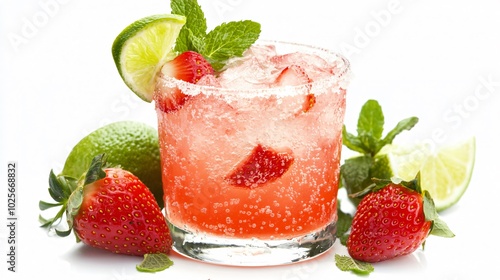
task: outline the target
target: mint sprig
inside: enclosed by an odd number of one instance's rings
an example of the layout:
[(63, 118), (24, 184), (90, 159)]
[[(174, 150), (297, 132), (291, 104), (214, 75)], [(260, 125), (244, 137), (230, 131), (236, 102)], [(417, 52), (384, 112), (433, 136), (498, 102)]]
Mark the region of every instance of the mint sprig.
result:
[(198, 5), (197, 1), (183, 0), (171, 0), (170, 4), (171, 6), (171, 13), (174, 14), (182, 15), (186, 17), (186, 22), (179, 34), (176, 43), (174, 51), (183, 52), (190, 50), (196, 51), (193, 45), (191, 37), (198, 38), (204, 38), (206, 35), (207, 26), (205, 17), (200, 5)]
[[(359, 156), (351, 158), (345, 160), (340, 169), (342, 186), (346, 188), (347, 193), (350, 195), (360, 192), (373, 183), (371, 178), (388, 179), (392, 176), (392, 170), (387, 170), (383, 168), (388, 166), (387, 158), (377, 156), (381, 149), (385, 146), (392, 143), (396, 136), (406, 130), (411, 130), (418, 122), (418, 117), (410, 117), (402, 120), (391, 130), (383, 138), (385, 120), (382, 108), (376, 100), (368, 100), (362, 107), (359, 116), (357, 126), (357, 135), (348, 132), (344, 124), (342, 134), (343, 144), (348, 148), (359, 153)], [(356, 206), (362, 197), (350, 197), (350, 199)]]
[(258, 38), (261, 31), (259, 24), (250, 20), (241, 21), (224, 23), (216, 27), (206, 35), (204, 43), (200, 51), (209, 62), (213, 65), (214, 69), (220, 69), (224, 66), (224, 62), (231, 57), (242, 56), (243, 52), (251, 46)]
[(340, 241), (341, 244), (345, 246), (349, 235), (349, 231), (352, 223), (353, 217), (350, 213), (346, 213), (341, 210), (341, 207), (340, 202), (342, 201), (338, 201), (337, 208), (337, 225), (336, 236)]
[(175, 51), (181, 53), (189, 50), (198, 52), (209, 62), (216, 71), (220, 71), (224, 67), (227, 60), (232, 57), (242, 56), (243, 52), (247, 49), (259, 38), (261, 30), (260, 24), (251, 20), (235, 21), (220, 24), (211, 31), (207, 33), (207, 28), (206, 19), (201, 7), (196, 0), (172, 0), (171, 5), (172, 13), (185, 16), (187, 17), (186, 23), (181, 30), (176, 42)]
[(166, 254), (162, 253), (158, 253), (154, 254), (145, 254), (143, 260), (140, 264), (136, 265), (136, 269), (140, 272), (144, 272), (153, 273), (157, 272), (162, 271), (170, 267), (174, 264), (173, 262)]
[(418, 121), (418, 117), (411, 117), (401, 121), (382, 139), (382, 135), (384, 128), (384, 117), (382, 109), (378, 102), (375, 100), (368, 100), (363, 106), (359, 115), (357, 127), (357, 136), (347, 132), (344, 124), (343, 130), (343, 144), (350, 149), (364, 154), (374, 156), (386, 145), (391, 144), (396, 136), (405, 130), (409, 130), (414, 127)]
[(336, 265), (340, 270), (345, 271), (351, 271), (356, 274), (361, 275), (367, 275), (374, 271), (374, 268), (372, 264), (366, 262), (362, 262), (354, 259), (348, 256), (341, 255), (337, 254), (335, 254), (335, 261)]

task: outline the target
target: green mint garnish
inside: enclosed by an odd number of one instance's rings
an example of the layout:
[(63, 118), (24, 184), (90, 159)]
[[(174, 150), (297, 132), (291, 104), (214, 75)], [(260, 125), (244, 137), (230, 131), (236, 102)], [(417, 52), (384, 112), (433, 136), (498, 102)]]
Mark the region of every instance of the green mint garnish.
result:
[(357, 131), (358, 135), (356, 136), (347, 132), (345, 126), (343, 129), (343, 144), (350, 149), (354, 151), (373, 156), (377, 154), (386, 144), (391, 144), (396, 136), (405, 130), (410, 130), (418, 122), (418, 118), (412, 117), (402, 120), (383, 138), (382, 137), (384, 122), (384, 117), (382, 109), (378, 102), (374, 100), (368, 100), (363, 106), (360, 113), (357, 126)]
[(351, 214), (343, 212), (341, 209), (340, 205), (340, 201), (338, 201), (337, 210), (337, 215), (338, 217), (336, 227), (337, 225), (336, 236), (340, 241), (341, 244), (345, 246), (349, 235), (348, 232), (350, 228), (352, 223), (353, 217)]
[(194, 0), (172, 0), (171, 5), (172, 13), (186, 16), (187, 20), (186, 23), (181, 30), (176, 42), (175, 51), (179, 52), (184, 52), (189, 50), (197, 52), (204, 56), (216, 71), (222, 70), (228, 58), (242, 56), (243, 52), (251, 46), (259, 37), (261, 31), (261, 27), (259, 23), (249, 20), (227, 22), (229, 23), (223, 23), (207, 33), (207, 28), (206, 19), (200, 5)]
[(224, 62), (228, 59), (235, 56), (241, 56), (245, 50), (249, 48), (258, 38), (261, 30), (260, 28), (260, 24), (249, 20), (225, 23), (224, 23), (216, 27), (206, 35), (201, 51), (205, 58), (213, 65), (215, 64), (214, 68), (219, 70), (224, 66)]
[(146, 254), (144, 255), (144, 259), (141, 263), (136, 266), (136, 269), (141, 272), (147, 272), (152, 273), (162, 271), (168, 268), (173, 265), (173, 261), (171, 261), (167, 255), (163, 253), (159, 253), (157, 254)]
[[(373, 183), (372, 178), (389, 179), (393, 176), (392, 171), (387, 169), (388, 163), (386, 157), (377, 157), (377, 155), (384, 146), (392, 143), (395, 137), (403, 131), (412, 129), (418, 121), (418, 117), (413, 117), (407, 118), (401, 121), (383, 137), (384, 127), (384, 115), (381, 107), (376, 100), (368, 100), (362, 107), (359, 116), (357, 126), (357, 135), (348, 133), (344, 124), (342, 134), (344, 146), (361, 154), (352, 158), (346, 159), (340, 169), (342, 186), (346, 188), (348, 195), (359, 193)], [(362, 197), (350, 197), (351, 201), (357, 206)]]
[(190, 50), (196, 51), (197, 50), (193, 47), (192, 38), (205, 38), (207, 29), (206, 19), (200, 5), (198, 5), (197, 1), (183, 0), (171, 0), (171, 13), (173, 14), (184, 15), (186, 18), (186, 22), (184, 26), (181, 30), (176, 41), (176, 45), (174, 50), (180, 52), (184, 52)]
[(336, 265), (340, 270), (345, 271), (351, 271), (357, 274), (364, 275), (366, 275), (374, 271), (374, 267), (369, 263), (359, 261), (355, 260), (348, 256), (342, 256), (336, 253), (335, 258)]

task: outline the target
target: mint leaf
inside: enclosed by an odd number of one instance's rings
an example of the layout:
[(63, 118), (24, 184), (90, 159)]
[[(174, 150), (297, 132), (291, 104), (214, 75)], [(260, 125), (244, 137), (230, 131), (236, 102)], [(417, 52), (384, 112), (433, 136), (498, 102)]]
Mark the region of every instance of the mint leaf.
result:
[(171, 0), (171, 6), (172, 14), (182, 15), (186, 17), (186, 21), (177, 38), (174, 50), (179, 53), (187, 51), (194, 51), (203, 55), (216, 71), (222, 70), (227, 60), (232, 57), (237, 56), (242, 56), (243, 52), (251, 46), (259, 37), (261, 30), (260, 24), (249, 20), (224, 23), (216, 27), (207, 34), (207, 28), (206, 19), (200, 5), (198, 4), (197, 0)]
[(198, 51), (197, 49), (193, 47), (192, 41), (190, 37), (193, 36), (197, 38), (205, 38), (207, 29), (206, 19), (200, 5), (198, 4), (196, 0), (171, 0), (171, 13), (174, 14), (182, 15), (186, 17), (186, 22), (181, 30), (177, 39), (176, 44), (174, 50), (178, 52), (184, 52), (189, 50)]
[(205, 39), (206, 38), (197, 36), (192, 33), (189, 34), (189, 38), (191, 45), (190, 50), (192, 50), (202, 54), (205, 44)]
[[(371, 184), (370, 171), (372, 165), (373, 157), (366, 155), (350, 158), (345, 160), (343, 165), (340, 167), (340, 171), (342, 183), (342, 185), (346, 190), (348, 195), (360, 192)], [(350, 200), (357, 204), (362, 198), (353, 198), (349, 197)]]
[(369, 153), (369, 151), (366, 151), (364, 147), (358, 137), (352, 134), (347, 132), (346, 127), (347, 126), (343, 125), (342, 136), (343, 145), (352, 150), (361, 153)]
[(378, 153), (382, 147), (388, 144), (391, 144), (395, 137), (399, 134), (405, 130), (410, 130), (417, 124), (419, 119), (416, 117), (410, 117), (399, 122), (394, 129), (393, 129), (386, 135), (384, 139), (379, 142), (377, 148), (376, 153)]
[(374, 271), (374, 266), (369, 263), (358, 261), (348, 256), (342, 256), (336, 253), (335, 258), (336, 265), (340, 270), (345, 271), (351, 271), (357, 274), (364, 275), (366, 275)]
[(257, 40), (261, 31), (261, 27), (259, 23), (248, 20), (243, 21), (235, 21), (221, 24), (207, 34), (205, 38), (205, 44), (202, 53), (207, 60), (213, 65), (217, 65), (214, 69), (219, 70), (225, 61), (230, 58), (236, 56), (242, 56), (243, 52)]
[(163, 253), (158, 253), (156, 254), (146, 254), (144, 255), (144, 259), (141, 263), (136, 266), (136, 269), (141, 272), (147, 272), (152, 273), (162, 271), (168, 268), (173, 265), (173, 261), (171, 261), (167, 255)]
[(337, 207), (337, 217), (338, 215), (337, 226), (336, 236), (340, 241), (342, 245), (346, 245), (346, 243), (348, 236), (348, 232), (350, 228), (352, 223), (353, 217), (351, 214), (343, 212), (341, 209), (340, 205), (340, 201), (339, 200)]
[(357, 127), (358, 137), (363, 147), (373, 155), (376, 153), (377, 145), (382, 136), (384, 123), (384, 116), (381, 107), (377, 101), (373, 100), (368, 100), (363, 106), (360, 113)]
[(343, 144), (348, 148), (354, 151), (374, 156), (386, 145), (391, 144), (396, 136), (405, 130), (411, 130), (418, 122), (418, 117), (411, 117), (400, 121), (382, 140), (382, 136), (384, 128), (384, 115), (381, 107), (376, 100), (368, 100), (362, 107), (359, 115), (357, 127), (357, 136), (347, 132), (345, 125), (342, 132), (343, 138)]

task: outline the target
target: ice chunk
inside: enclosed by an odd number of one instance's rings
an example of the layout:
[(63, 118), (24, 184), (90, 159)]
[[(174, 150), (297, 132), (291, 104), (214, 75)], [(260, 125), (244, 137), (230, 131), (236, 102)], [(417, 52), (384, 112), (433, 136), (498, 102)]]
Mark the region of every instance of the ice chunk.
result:
[(197, 83), (197, 85), (206, 86), (220, 87), (221, 85), (219, 79), (213, 75), (204, 75)]
[(283, 69), (276, 79), (274, 85), (275, 86), (293, 86), (304, 85), (310, 83), (310, 81), (309, 77), (306, 73), (306, 72), (301, 66), (295, 65), (290, 65)]
[(231, 59), (226, 66), (226, 70), (221, 73), (219, 77), (221, 86), (228, 88), (239, 89), (252, 89), (267, 88), (274, 80), (276, 76), (275, 69), (269, 60), (277, 54), (274, 46), (266, 46), (256, 45), (251, 47), (244, 53), (242, 57)]
[(277, 69), (283, 69), (288, 67), (292, 65), (297, 65), (304, 69), (307, 74), (312, 81), (315, 81), (332, 75), (335, 71), (334, 67), (322, 58), (314, 54), (311, 54), (294, 52), (282, 55), (274, 56), (271, 61)]

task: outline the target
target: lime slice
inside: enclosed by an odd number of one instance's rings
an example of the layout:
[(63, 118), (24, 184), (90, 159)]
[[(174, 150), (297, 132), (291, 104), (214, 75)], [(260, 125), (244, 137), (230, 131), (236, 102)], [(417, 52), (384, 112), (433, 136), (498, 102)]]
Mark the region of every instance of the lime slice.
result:
[(456, 204), (465, 192), (469, 184), (473, 171), (475, 159), (475, 138), (471, 138), (455, 145), (439, 147), (433, 153), (426, 145), (417, 145), (413, 147), (404, 147), (388, 145), (380, 152), (380, 156), (388, 158), (395, 176), (407, 181), (413, 179), (420, 170), (422, 189), (429, 191), (435, 203), (437, 211), (442, 211)]
[(112, 47), (112, 54), (117, 68), (126, 85), (138, 96), (147, 102), (151, 102), (155, 84), (156, 75), (167, 60), (172, 60), (175, 55), (172, 50), (178, 35), (186, 20), (185, 16), (169, 14), (165, 14), (146, 17), (136, 21), (124, 29), (116, 38)]

